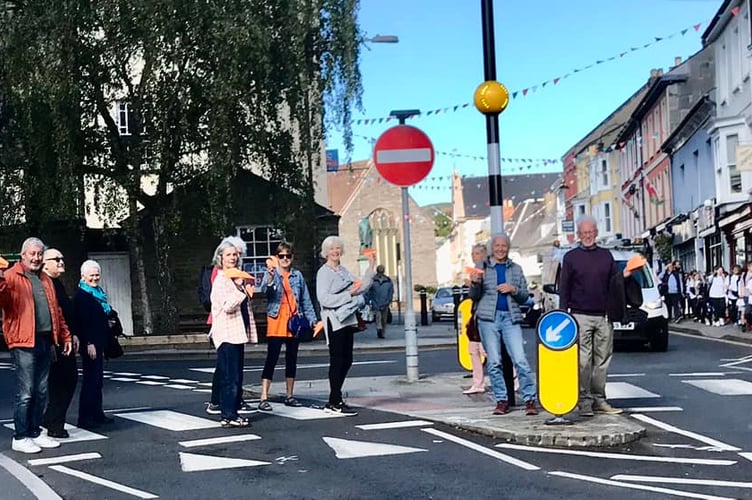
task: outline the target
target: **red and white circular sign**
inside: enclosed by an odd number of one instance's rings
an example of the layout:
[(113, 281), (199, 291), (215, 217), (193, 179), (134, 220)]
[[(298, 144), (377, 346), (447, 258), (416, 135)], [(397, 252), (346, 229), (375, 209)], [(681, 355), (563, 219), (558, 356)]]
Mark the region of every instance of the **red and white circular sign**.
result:
[(378, 139), (374, 147), (373, 157), (376, 168), (386, 181), (401, 187), (409, 187), (423, 180), (430, 172), (434, 162), (435, 154), (433, 146), (427, 135), (418, 128), (408, 125), (397, 125), (384, 132)]

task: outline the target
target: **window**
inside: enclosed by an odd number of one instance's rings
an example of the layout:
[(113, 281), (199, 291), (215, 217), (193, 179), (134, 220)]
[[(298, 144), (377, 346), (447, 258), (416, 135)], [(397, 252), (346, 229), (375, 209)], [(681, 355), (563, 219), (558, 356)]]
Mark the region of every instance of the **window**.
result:
[(280, 231), (268, 226), (242, 226), (237, 228), (237, 234), (246, 243), (247, 247), (246, 255), (242, 261), (242, 269), (255, 277), (257, 289), (259, 287), (264, 273), (266, 269), (266, 259), (276, 252), (277, 247), (283, 239), (282, 233)]
[(120, 135), (131, 135), (131, 114), (130, 107), (129, 103), (125, 102), (121, 102), (117, 104), (117, 108), (116, 121)]
[(603, 208), (602, 212), (604, 228), (605, 229), (605, 233), (610, 234), (612, 231), (612, 221), (611, 204), (612, 203), (608, 202), (603, 203)]
[(610, 178), (607, 159), (601, 159), (600, 166), (600, 175), (602, 186), (605, 190), (610, 187)]
[(741, 172), (737, 171), (736, 160), (736, 150), (738, 143), (738, 135), (730, 135), (726, 137), (726, 149), (727, 163), (730, 186), (730, 193), (739, 193), (742, 191)]

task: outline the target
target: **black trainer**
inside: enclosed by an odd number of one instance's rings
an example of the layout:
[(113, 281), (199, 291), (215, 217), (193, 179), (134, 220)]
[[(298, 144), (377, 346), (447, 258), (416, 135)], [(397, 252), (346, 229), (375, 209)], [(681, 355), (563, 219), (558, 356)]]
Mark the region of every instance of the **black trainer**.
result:
[(325, 411), (334, 414), (339, 414), (347, 416), (354, 416), (358, 414), (358, 413), (343, 402), (338, 403), (340, 404), (332, 405), (328, 402), (325, 406)]

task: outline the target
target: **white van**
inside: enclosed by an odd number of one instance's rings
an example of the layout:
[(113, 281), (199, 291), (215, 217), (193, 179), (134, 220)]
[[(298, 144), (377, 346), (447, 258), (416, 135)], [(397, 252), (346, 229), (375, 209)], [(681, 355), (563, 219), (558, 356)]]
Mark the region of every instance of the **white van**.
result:
[[(669, 337), (668, 328), (668, 309), (658, 289), (658, 280), (650, 266), (646, 266), (633, 275), (642, 287), (643, 302), (640, 309), (647, 314), (647, 321), (641, 322), (631, 322), (624, 324), (614, 323), (614, 340), (638, 341), (650, 344), (652, 351), (663, 352), (667, 350)], [(570, 246), (553, 247), (550, 254), (544, 258), (542, 275), (543, 291), (543, 305), (545, 312), (559, 308), (559, 298), (558, 291), (561, 266), (564, 255), (574, 247)], [(619, 266), (623, 270), (629, 258), (636, 254), (636, 247), (623, 245), (621, 246), (606, 246)]]

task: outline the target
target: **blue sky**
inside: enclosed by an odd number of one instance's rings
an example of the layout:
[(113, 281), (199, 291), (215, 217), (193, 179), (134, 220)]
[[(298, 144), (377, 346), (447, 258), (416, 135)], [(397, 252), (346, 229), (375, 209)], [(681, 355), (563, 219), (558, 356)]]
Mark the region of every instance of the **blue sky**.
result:
[[(501, 158), (557, 159), (646, 82), (652, 68), (670, 69), (677, 55), (685, 59), (701, 48), (700, 36), (723, 0), (542, 0), (535, 2), (494, 0), (497, 77), (510, 91), (520, 92), (500, 118)], [(450, 201), (451, 192), (448, 178), (455, 168), (463, 175), (487, 175), (485, 119), (473, 106), (427, 116), (426, 112), (471, 102), (474, 89), (484, 80), (480, 0), (361, 0), (360, 23), (366, 35), (398, 35), (399, 44), (372, 44), (362, 51), (361, 68), (364, 89), (362, 113), (356, 111), (355, 120), (385, 117), (394, 109), (420, 109), (424, 115), (408, 122), (429, 135), (438, 154), (431, 174), (410, 192), (420, 205)], [(368, 124), (355, 123), (353, 162), (371, 157), (371, 141), (396, 122)], [(534, 164), (502, 161), (502, 174), (522, 174), (561, 170), (561, 164)], [(327, 148), (338, 149), (341, 163), (347, 160), (340, 130), (329, 130)], [(572, 70), (592, 64), (591, 68), (573, 74)], [(552, 79), (569, 75), (554, 85)], [(529, 88), (526, 97), (520, 91)]]

